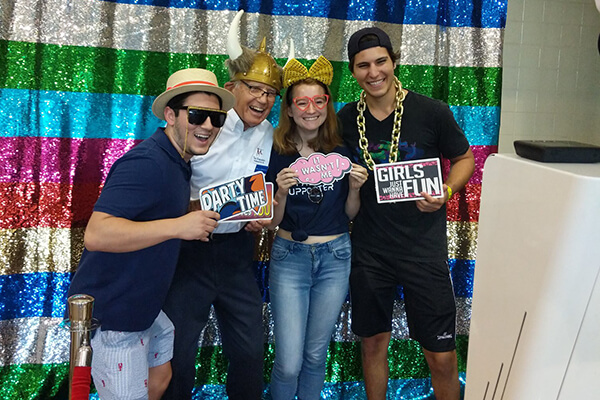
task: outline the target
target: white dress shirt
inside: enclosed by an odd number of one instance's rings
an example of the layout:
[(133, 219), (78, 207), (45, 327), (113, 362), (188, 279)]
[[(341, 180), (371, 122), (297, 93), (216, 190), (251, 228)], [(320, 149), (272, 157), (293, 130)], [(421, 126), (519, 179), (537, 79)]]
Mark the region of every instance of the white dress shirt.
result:
[[(269, 120), (264, 120), (261, 124), (244, 130), (244, 124), (233, 108), (228, 113), (227, 119), (218, 136), (205, 155), (191, 157), (192, 172), (191, 185), (191, 200), (199, 200), (200, 189), (215, 186), (259, 171), (266, 173), (269, 163), (273, 139), (273, 128)], [(239, 231), (245, 223), (241, 222), (220, 223), (213, 233), (229, 233)]]

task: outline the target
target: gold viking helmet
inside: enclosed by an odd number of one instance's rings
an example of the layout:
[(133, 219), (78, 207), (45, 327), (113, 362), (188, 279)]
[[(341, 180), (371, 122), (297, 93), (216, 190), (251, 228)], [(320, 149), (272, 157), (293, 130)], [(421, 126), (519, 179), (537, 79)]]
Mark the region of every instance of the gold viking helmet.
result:
[(229, 72), (231, 80), (250, 80), (266, 84), (280, 91), (282, 86), (281, 75), (281, 67), (277, 64), (272, 56), (266, 52), (266, 38), (263, 39), (257, 52), (240, 45), (239, 40), (239, 24), (244, 10), (240, 10), (236, 15), (233, 20), (228, 33), (227, 50), (229, 58), (226, 62)]

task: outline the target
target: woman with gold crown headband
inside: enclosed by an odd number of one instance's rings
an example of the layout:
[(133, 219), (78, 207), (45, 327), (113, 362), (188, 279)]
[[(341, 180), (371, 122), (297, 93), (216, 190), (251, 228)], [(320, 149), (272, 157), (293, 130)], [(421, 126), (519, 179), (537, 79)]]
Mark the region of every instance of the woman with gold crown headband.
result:
[(327, 350), (342, 305), (347, 295), (351, 252), (348, 224), (360, 207), (359, 190), (367, 178), (367, 169), (355, 164), (344, 178), (331, 183), (305, 184), (299, 182), (297, 173), (289, 166), (299, 159), (307, 159), (315, 153), (336, 157), (351, 155), (342, 145), (329, 87), (333, 76), (333, 66), (321, 55), (309, 69), (293, 57), (292, 42), (289, 60), (284, 69), (283, 85), (286, 90), (282, 100), (279, 124), (274, 133), (274, 142), (267, 178), (275, 184), (275, 201), (274, 216), (270, 228), (279, 226), (272, 248), (269, 273), (271, 306), (274, 321), (275, 359), (271, 381), (271, 392), (273, 400), (302, 399), (319, 399), (324, 382)]

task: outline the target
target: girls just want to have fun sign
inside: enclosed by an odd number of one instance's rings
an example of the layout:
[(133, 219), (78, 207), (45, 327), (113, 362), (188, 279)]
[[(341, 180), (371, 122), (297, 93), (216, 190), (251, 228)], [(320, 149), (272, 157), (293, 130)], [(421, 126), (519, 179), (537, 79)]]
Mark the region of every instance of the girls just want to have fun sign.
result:
[(377, 197), (378, 203), (419, 200), (424, 198), (420, 193), (425, 192), (429, 194), (433, 197), (439, 198), (444, 196), (443, 189), (443, 183), (440, 165), (440, 160), (436, 158), (427, 159), (384, 164), (379, 164), (374, 167)]

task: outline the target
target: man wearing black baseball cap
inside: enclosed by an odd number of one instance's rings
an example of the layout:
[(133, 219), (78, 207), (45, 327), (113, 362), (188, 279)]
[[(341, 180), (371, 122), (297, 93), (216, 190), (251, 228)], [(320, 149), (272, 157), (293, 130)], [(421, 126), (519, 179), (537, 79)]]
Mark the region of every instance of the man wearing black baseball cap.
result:
[[(353, 253), (351, 279), (352, 329), (362, 340), (362, 359), (366, 390), (369, 399), (385, 399), (388, 379), (388, 348), (391, 337), (393, 308), (397, 285), (402, 285), (410, 337), (420, 342), (431, 372), (433, 389), (437, 400), (459, 400), (460, 392), (455, 344), (456, 309), (447, 260), (446, 203), (454, 193), (462, 189), (474, 171), (474, 158), (464, 134), (446, 104), (403, 88), (394, 71), (400, 53), (394, 52), (389, 36), (378, 27), (360, 29), (352, 35), (348, 44), (349, 69), (363, 91), (358, 102), (348, 103), (338, 114), (341, 122), (344, 141), (356, 159), (370, 169), (369, 178), (361, 190), (361, 208), (354, 222), (352, 234)], [(444, 196), (436, 199), (423, 191), (421, 200), (378, 204), (373, 169), (375, 164), (443, 157), (451, 161), (451, 169), (443, 185)]]

